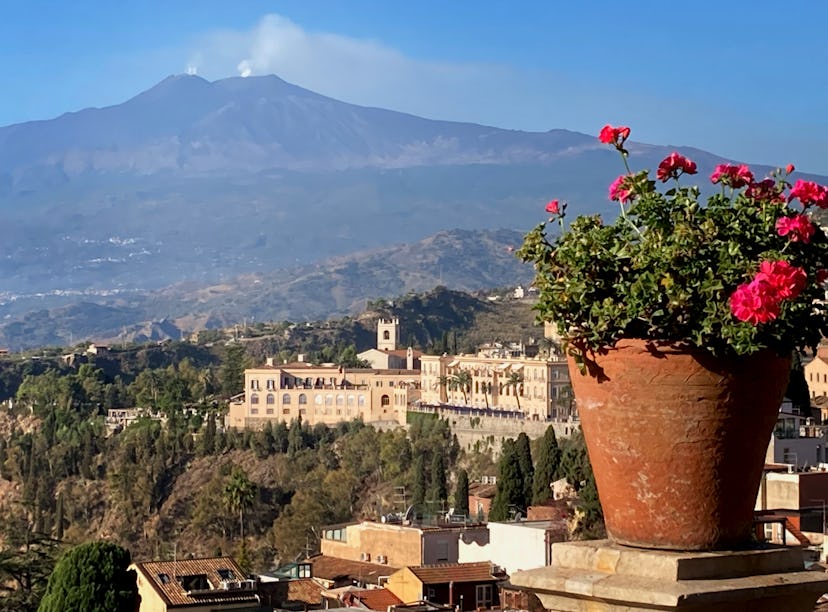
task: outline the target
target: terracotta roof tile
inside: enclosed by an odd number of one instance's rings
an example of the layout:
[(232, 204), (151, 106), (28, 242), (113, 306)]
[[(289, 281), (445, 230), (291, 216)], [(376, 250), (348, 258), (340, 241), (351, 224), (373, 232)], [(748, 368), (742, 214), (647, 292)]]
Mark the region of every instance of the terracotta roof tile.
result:
[[(223, 589), (222, 581), (237, 583), (245, 579), (244, 572), (231, 557), (213, 557), (212, 558), (190, 559), (171, 561), (155, 561), (134, 563), (138, 573), (151, 585), (168, 607), (216, 604), (224, 602), (253, 602), (257, 600), (255, 589), (239, 588)], [(201, 585), (186, 587), (181, 583), (184, 576), (204, 576), (206, 582)]]
[(288, 590), (287, 597), (288, 601), (301, 602), (311, 604), (320, 604), (322, 601), (322, 594), (323, 589), (321, 585), (309, 578), (293, 579), (288, 582)]
[(362, 603), (362, 605), (369, 609), (384, 612), (388, 609), (389, 606), (396, 605), (403, 603), (399, 598), (386, 588), (369, 589), (358, 591), (354, 591), (350, 594)]
[(438, 564), (433, 565), (413, 567), (409, 568), (423, 584), (442, 584), (450, 582), (483, 582), (499, 580), (506, 577), (502, 575), (497, 576), (493, 574), (493, 565), (489, 562)]
[(397, 568), (365, 562), (348, 560), (324, 555), (318, 555), (308, 559), (307, 562), (312, 564), (312, 576), (326, 580), (349, 579), (377, 585), (379, 577), (388, 575), (394, 572)]

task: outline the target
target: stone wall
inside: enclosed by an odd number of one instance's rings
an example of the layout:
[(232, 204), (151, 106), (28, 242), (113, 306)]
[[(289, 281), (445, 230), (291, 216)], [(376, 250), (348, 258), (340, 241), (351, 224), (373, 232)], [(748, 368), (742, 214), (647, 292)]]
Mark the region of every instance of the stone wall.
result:
[(569, 421), (544, 421), (519, 418), (513, 412), (505, 413), (501, 416), (474, 416), (445, 409), (439, 409), (432, 411), (421, 411), (425, 414), (435, 414), (440, 418), (447, 419), (462, 448), (468, 451), (473, 449), (476, 443), (480, 448), (491, 447), (497, 456), (503, 441), (508, 438), (515, 438), (524, 431), (531, 440), (543, 436), (548, 426), (552, 425), (558, 438), (568, 438), (579, 426), (577, 422)]

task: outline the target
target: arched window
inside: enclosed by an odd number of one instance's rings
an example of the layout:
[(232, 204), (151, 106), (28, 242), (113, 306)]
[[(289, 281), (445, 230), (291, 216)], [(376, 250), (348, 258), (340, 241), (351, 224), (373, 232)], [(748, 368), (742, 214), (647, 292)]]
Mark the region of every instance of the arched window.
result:
[(329, 394), (328, 393), (325, 397), (325, 405), (329, 405), (327, 406), (333, 405), (333, 401), (334, 401), (333, 395)]
[(266, 404), (271, 405), (275, 403), (275, 400), (274, 395), (269, 393), (266, 397)]
[(307, 404), (307, 398), (306, 394), (302, 393), (303, 394), (300, 394), (298, 398), (298, 404), (303, 405)]
[(381, 406), (385, 407), (390, 405), (390, 399), (388, 395), (382, 395), (381, 398)]
[(255, 394), (251, 394), (250, 399), (250, 403), (253, 404), (257, 404), (259, 403), (259, 399), (258, 395), (254, 393)]
[(314, 401), (315, 405), (320, 406), (323, 404), (323, 396), (320, 394), (316, 394), (314, 397)]
[(354, 406), (355, 404), (355, 396), (353, 395), (348, 395), (347, 398), (347, 405), (350, 406)]
[(390, 338), (390, 333), (388, 330), (384, 330), (386, 331), (383, 331), (383, 340), (389, 340)]
[(364, 406), (365, 404), (365, 396), (363, 395), (359, 395), (358, 398), (358, 405), (360, 406)]
[(289, 394), (285, 393), (282, 397), (282, 404), (287, 405), (291, 404), (291, 397)]
[(343, 406), (345, 401), (345, 400), (344, 396), (340, 394), (336, 396), (336, 405), (339, 406)]

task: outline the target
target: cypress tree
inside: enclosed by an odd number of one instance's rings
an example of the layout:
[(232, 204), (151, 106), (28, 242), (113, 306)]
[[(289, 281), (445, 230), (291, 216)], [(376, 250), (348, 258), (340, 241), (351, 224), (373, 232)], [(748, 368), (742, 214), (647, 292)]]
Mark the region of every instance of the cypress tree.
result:
[(413, 468), (412, 505), (417, 509), (421, 509), (425, 502), (426, 482), (425, 473), (424, 456), (421, 452), (416, 454)]
[(523, 496), (521, 505), (524, 509), (531, 505), (532, 499), (534, 475), (534, 471), (529, 438), (525, 432), (521, 432), (518, 437), (516, 443), (516, 450), (521, 473)]
[(468, 502), (469, 498), (469, 485), (468, 474), (465, 469), (459, 469), (457, 476), (457, 482), (454, 495), (454, 508), (455, 514), (469, 516), (469, 506)]
[(506, 439), (503, 444), (502, 453), (498, 465), (498, 472), (497, 490), (490, 509), (489, 520), (496, 521), (505, 521), (511, 518), (511, 510), (524, 511), (524, 496), (522, 475), (516, 449), (516, 445), (514, 439)]
[(557, 479), (560, 470), (561, 452), (556, 437), (554, 427), (550, 424), (540, 442), (534, 475), (532, 503), (536, 505), (546, 504), (553, 495), (549, 485)]
[(430, 499), (439, 505), (442, 502), (448, 498), (446, 472), (442, 452), (436, 449), (432, 457), (431, 470), (431, 478)]

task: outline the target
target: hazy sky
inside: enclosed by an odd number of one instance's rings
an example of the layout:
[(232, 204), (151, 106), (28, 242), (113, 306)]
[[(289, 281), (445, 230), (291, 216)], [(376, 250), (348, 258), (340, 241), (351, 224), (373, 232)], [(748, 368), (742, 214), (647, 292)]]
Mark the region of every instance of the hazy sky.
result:
[(506, 128), (533, 130), (565, 128), (593, 134), (606, 122), (630, 124), (635, 139), (653, 143), (696, 146), (738, 160), (783, 165), (792, 161), (801, 170), (828, 174), (828, 46), (824, 41), (828, 3), (818, 0), (783, 3), (766, 0), (697, 1), (692, 3), (596, 1), (324, 0), (192, 0), (83, 1), (3, 0), (0, 9), (0, 125), (57, 116), (63, 112), (122, 102), (171, 74), (192, 71), (211, 80), (233, 75), (274, 73), (291, 82), (348, 102), (394, 109), (433, 118), (470, 121)]

